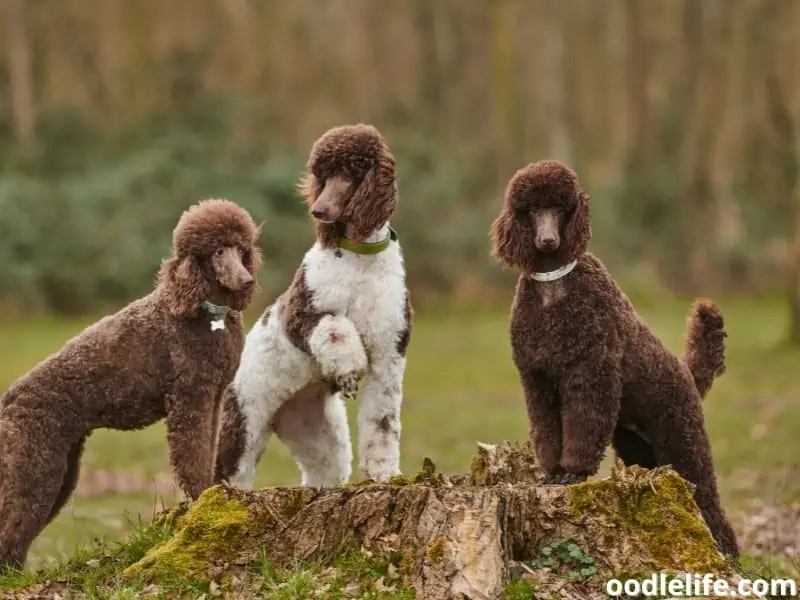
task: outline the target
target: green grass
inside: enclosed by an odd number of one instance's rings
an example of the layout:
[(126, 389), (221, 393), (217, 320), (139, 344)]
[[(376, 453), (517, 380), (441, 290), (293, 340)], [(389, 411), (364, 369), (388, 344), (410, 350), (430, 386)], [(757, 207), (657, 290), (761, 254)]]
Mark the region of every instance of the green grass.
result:
[[(477, 441), (525, 440), (528, 428), (522, 395), (510, 354), (507, 330), (507, 311), (424, 312), (417, 315), (408, 358), (403, 414), (402, 468), (413, 472), (427, 455), (433, 458), (440, 470), (465, 471)], [(729, 510), (745, 509), (752, 503), (800, 501), (800, 478), (796, 477), (800, 424), (800, 351), (784, 345), (788, 315), (786, 307), (778, 300), (721, 299), (728, 332), (728, 373), (717, 382), (704, 404), (724, 501)], [(115, 540), (130, 532), (140, 515), (146, 521), (162, 503), (171, 504), (175, 497), (157, 498), (155, 492), (75, 498), (34, 543), (28, 564), (35, 568), (73, 555), (77, 549), (91, 547), (94, 539)], [(155, 475), (169, 470), (163, 424), (138, 432), (97, 431), (90, 437), (82, 466), (84, 474), (99, 469)], [(90, 320), (66, 321), (50, 319), (0, 324), (0, 391), (83, 328)], [(638, 309), (672, 350), (681, 352), (684, 325), (689, 309), (689, 301), (664, 300)], [(273, 439), (260, 464), (257, 485), (297, 484), (300, 478), (287, 450)], [(349, 405), (354, 439), (356, 402)]]

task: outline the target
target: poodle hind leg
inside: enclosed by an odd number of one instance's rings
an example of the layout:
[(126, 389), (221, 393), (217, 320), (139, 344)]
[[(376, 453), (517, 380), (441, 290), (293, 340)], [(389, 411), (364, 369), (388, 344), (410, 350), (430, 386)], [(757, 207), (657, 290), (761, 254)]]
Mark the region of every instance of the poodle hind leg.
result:
[(256, 467), (267, 441), (268, 436), (267, 432), (255, 436), (249, 435), (248, 429), (259, 430), (266, 429), (266, 418), (258, 419), (259, 415), (253, 410), (247, 411), (248, 405), (259, 406), (259, 402), (245, 402), (243, 396), (237, 389), (235, 383), (231, 383), (225, 389), (221, 402), (221, 411), (215, 462), (214, 482), (225, 481), (244, 489), (252, 488)]
[(67, 457), (66, 470), (59, 493), (50, 511), (46, 524), (49, 524), (58, 514), (69, 499), (77, 486), (80, 470), (80, 460), (85, 446), (86, 438), (85, 436), (72, 446), (72, 447)]
[(621, 459), (626, 466), (638, 465), (647, 469), (654, 469), (657, 465), (656, 457), (652, 445), (644, 437), (637, 432), (627, 427), (617, 424), (613, 435), (612, 444), (615, 450), (616, 456)]
[(332, 395), (329, 384), (315, 381), (298, 392), (277, 411), (273, 423), (274, 432), (289, 448), (301, 471), (301, 485), (314, 487), (332, 487), (348, 481), (351, 473), (353, 457), (345, 405), (338, 393)]
[(671, 465), (682, 477), (696, 486), (694, 497), (703, 517), (720, 549), (723, 553), (735, 557), (739, 555), (738, 545), (735, 534), (723, 510), (719, 496), (710, 443), (706, 433), (698, 400), (696, 408), (686, 409), (681, 413), (663, 421), (653, 434), (653, 446), (658, 465)]
[(222, 401), (222, 411), (216, 456), (215, 481), (227, 480), (231, 485), (244, 489), (252, 489), (257, 467), (272, 432), (272, 422), (285, 397), (290, 399), (297, 388), (294, 384), (290, 387), (282, 387), (263, 385), (261, 381), (248, 381), (246, 385), (231, 384), (225, 391)]
[(43, 434), (36, 438), (47, 438), (47, 434), (39, 423), (30, 427), (6, 428), (0, 426), (0, 526), (0, 572), (5, 568), (22, 568), (31, 544), (48, 523), (58, 498), (62, 492), (67, 466), (66, 457), (68, 448), (48, 448), (49, 439), (31, 439), (37, 430)]

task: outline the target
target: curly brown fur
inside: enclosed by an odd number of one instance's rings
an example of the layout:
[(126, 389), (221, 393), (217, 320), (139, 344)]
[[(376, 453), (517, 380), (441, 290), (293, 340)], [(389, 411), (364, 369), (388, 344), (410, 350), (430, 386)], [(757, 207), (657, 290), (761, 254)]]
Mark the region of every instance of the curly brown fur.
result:
[[(735, 536), (721, 508), (709, 440), (704, 427), (701, 396), (724, 367), (721, 318), (714, 304), (707, 302), (696, 304), (688, 336), (686, 364), (669, 352), (643, 321), (599, 260), (586, 251), (590, 236), (589, 197), (580, 187), (575, 173), (557, 161), (543, 161), (520, 168), (507, 187), (503, 210), (492, 226), (493, 254), (506, 265), (521, 270), (512, 311), (510, 330), (513, 355), (524, 388), (533, 444), (550, 483), (573, 483), (595, 473), (610, 442), (625, 461), (651, 466), (671, 464), (684, 478), (696, 485), (695, 497), (715, 539), (724, 553), (739, 554)], [(571, 272), (553, 281), (537, 281), (531, 274), (554, 271), (572, 262), (577, 261)]]
[[(378, 130), (370, 125), (359, 124), (338, 126), (327, 131), (313, 144), (307, 163), (307, 171), (298, 185), (298, 189), (308, 205), (310, 214), (317, 220), (317, 237), (324, 249), (335, 247), (337, 240), (344, 235), (356, 241), (362, 241), (388, 221), (394, 211), (397, 201), (397, 189), (395, 183), (395, 159)], [(333, 189), (330, 178), (335, 178), (342, 184), (339, 189)]]
[(687, 322), (687, 327), (684, 360), (692, 373), (696, 386), (701, 397), (705, 396), (710, 389), (715, 378), (725, 373), (725, 339), (728, 335), (724, 330), (724, 321), (721, 313), (716, 305), (708, 300), (697, 300), (693, 305), (691, 314)]
[[(184, 212), (174, 232), (172, 256), (163, 262), (153, 293), (96, 322), (14, 383), (0, 403), (0, 567), (22, 567), (31, 542), (65, 504), (77, 483), (80, 456), (87, 436), (96, 428), (139, 429), (166, 417), (171, 460), (177, 481), (192, 499), (212, 484), (219, 398), (236, 371), (245, 338), (240, 310), (246, 306), (255, 289), (255, 274), (261, 259), (256, 243), (258, 230), (248, 213), (230, 201), (204, 201)], [(212, 331), (210, 323), (214, 317), (198, 307), (205, 300), (233, 308), (225, 317), (225, 328)]]

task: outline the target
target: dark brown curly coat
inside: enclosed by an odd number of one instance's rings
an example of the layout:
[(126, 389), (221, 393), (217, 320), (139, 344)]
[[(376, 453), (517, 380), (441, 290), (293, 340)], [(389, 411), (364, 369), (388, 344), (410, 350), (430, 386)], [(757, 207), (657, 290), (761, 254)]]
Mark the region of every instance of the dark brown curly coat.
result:
[[(245, 210), (226, 200), (212, 200), (199, 203), (185, 212), (174, 231), (172, 256), (163, 262), (154, 292), (92, 325), (13, 384), (0, 402), (0, 567), (22, 567), (31, 542), (57, 514), (72, 494), (78, 479), (80, 457), (87, 437), (96, 428), (140, 429), (166, 417), (171, 460), (178, 483), (193, 499), (212, 484), (219, 398), (237, 369), (244, 339), (241, 311), (248, 303), (256, 287), (254, 277), (260, 263), (260, 250), (255, 246), (259, 230)], [(230, 307), (222, 329), (211, 330), (212, 316), (199, 305), (204, 301)]]
[[(705, 431), (701, 400), (716, 375), (724, 372), (724, 336), (722, 317), (714, 304), (705, 300), (695, 304), (687, 336), (685, 363), (668, 351), (647, 326), (597, 258), (586, 251), (590, 236), (589, 197), (580, 187), (575, 173), (557, 161), (543, 161), (521, 168), (508, 183), (503, 210), (492, 226), (493, 255), (506, 265), (520, 270), (510, 327), (513, 356), (524, 388), (533, 444), (550, 483), (575, 483), (596, 472), (610, 442), (624, 461), (649, 467), (670, 464), (686, 479), (696, 485), (695, 498), (722, 552), (738, 555), (736, 538), (720, 505), (709, 440)], [(554, 271), (577, 260), (573, 270), (555, 281), (537, 281), (530, 275)]]
[[(396, 207), (398, 197), (395, 174), (395, 160), (382, 136), (374, 126), (363, 124), (338, 126), (329, 130), (314, 143), (307, 162), (307, 171), (298, 185), (298, 191), (308, 204), (310, 214), (316, 218), (317, 238), (323, 248), (334, 248), (338, 239), (345, 235), (354, 241), (362, 241), (390, 219)], [(332, 178), (342, 182), (343, 189), (338, 192), (324, 194), (323, 188), (331, 184)]]

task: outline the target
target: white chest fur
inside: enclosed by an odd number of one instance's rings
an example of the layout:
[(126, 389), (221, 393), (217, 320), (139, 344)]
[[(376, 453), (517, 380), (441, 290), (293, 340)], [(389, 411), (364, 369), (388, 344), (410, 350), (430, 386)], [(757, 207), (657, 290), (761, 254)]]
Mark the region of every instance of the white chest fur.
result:
[(389, 248), (377, 255), (363, 255), (341, 250), (339, 257), (334, 250), (325, 250), (316, 245), (309, 250), (304, 259), (306, 283), (314, 293), (315, 309), (346, 315), (353, 323), (361, 336), (364, 343), (370, 350), (375, 350), (387, 343), (391, 343), (404, 325), (405, 273), (401, 250), (398, 242), (392, 242)]

